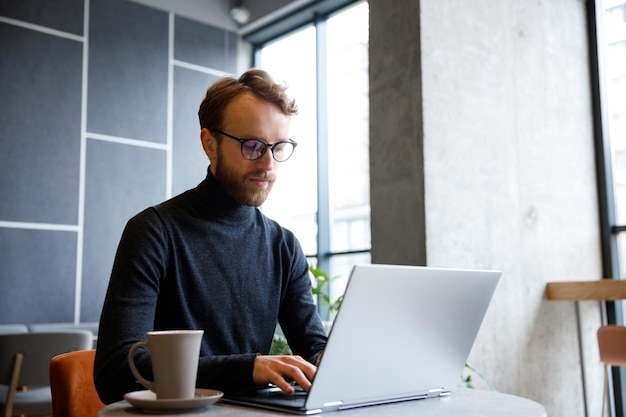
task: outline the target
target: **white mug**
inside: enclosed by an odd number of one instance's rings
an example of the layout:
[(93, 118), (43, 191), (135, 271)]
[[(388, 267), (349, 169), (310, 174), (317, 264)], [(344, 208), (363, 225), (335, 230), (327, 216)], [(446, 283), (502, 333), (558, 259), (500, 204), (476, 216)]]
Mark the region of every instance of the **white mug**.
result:
[[(156, 393), (157, 399), (187, 399), (194, 398), (200, 348), (203, 330), (169, 330), (167, 331), (155, 331), (147, 333), (148, 341), (137, 342), (129, 349), (128, 360), (132, 373), (144, 387)], [(133, 354), (136, 349), (142, 347), (147, 349), (151, 354), (154, 381), (149, 381), (140, 374), (135, 365)]]

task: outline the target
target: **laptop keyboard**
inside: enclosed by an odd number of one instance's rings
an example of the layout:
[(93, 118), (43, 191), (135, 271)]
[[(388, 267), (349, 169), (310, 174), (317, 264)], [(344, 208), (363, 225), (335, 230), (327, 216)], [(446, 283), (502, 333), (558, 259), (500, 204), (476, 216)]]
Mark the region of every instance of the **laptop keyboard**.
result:
[(304, 406), (308, 393), (298, 386), (294, 386), (295, 392), (291, 394), (286, 393), (279, 388), (275, 387), (262, 390), (257, 393), (257, 398), (262, 402), (267, 401), (271, 403), (280, 404), (287, 406), (300, 407)]
[(295, 392), (291, 394), (286, 393), (279, 388), (275, 387), (270, 388), (260, 391), (260, 393), (268, 398), (282, 398), (287, 399), (300, 400), (309, 394), (305, 391), (300, 386), (294, 385)]

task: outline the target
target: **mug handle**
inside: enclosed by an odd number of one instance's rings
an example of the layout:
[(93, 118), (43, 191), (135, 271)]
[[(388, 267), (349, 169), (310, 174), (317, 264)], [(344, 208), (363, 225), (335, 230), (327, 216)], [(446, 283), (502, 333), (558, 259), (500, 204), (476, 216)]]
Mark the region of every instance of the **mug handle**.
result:
[(142, 385), (147, 388), (151, 391), (155, 392), (154, 385), (153, 381), (150, 381), (142, 377), (135, 365), (133, 353), (138, 348), (143, 347), (147, 350), (149, 350), (147, 341), (140, 341), (133, 344), (130, 349), (128, 355), (128, 360), (131, 371), (133, 374)]

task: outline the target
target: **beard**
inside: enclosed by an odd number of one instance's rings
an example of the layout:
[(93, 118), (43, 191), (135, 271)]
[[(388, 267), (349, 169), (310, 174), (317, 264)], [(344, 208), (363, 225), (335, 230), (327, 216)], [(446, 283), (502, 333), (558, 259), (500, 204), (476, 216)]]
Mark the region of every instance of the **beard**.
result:
[[(270, 177), (267, 171), (263, 170), (258, 170), (247, 174), (242, 177), (238, 176), (235, 172), (220, 162), (224, 159), (219, 157), (220, 152), (218, 147), (218, 156), (218, 163), (214, 163), (215, 167), (214, 175), (225, 190), (228, 195), (242, 205), (257, 207), (261, 206), (267, 198), (272, 188), (275, 179)], [(257, 187), (249, 181), (251, 178), (260, 179), (265, 179), (269, 180), (268, 186), (264, 188)]]

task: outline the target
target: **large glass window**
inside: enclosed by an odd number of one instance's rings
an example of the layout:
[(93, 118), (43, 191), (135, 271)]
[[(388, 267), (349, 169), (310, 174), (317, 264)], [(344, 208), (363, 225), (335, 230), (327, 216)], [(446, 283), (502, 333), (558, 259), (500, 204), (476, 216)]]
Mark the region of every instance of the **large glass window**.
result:
[(299, 114), (292, 118), (291, 137), (298, 145), (292, 157), (286, 162), (281, 164), (279, 177), (263, 208), (264, 213), (295, 233), (303, 247), (305, 254), (309, 255), (318, 253), (317, 240), (317, 224), (316, 215), (318, 206), (317, 197), (318, 182), (317, 175), (317, 112), (316, 89), (316, 57), (313, 52), (316, 48), (316, 33), (314, 25), (309, 25), (287, 36), (266, 45), (262, 50), (262, 68), (269, 72), (276, 80), (287, 83), (289, 96), (295, 98), (299, 109)]
[[(626, 225), (626, 1), (612, 1), (604, 0), (602, 4), (601, 29), (599, 49), (600, 53), (603, 82), (605, 87), (603, 91), (605, 110), (605, 125), (608, 129), (607, 136), (612, 154), (613, 176), (613, 188), (615, 208), (615, 225)], [(620, 233), (618, 239), (620, 274), (622, 278), (626, 276), (626, 238), (625, 233)]]
[(270, 72), (276, 80), (285, 80), (289, 87), (289, 93), (298, 103), (299, 113), (292, 121), (292, 138), (299, 144), (293, 157), (281, 166), (279, 178), (263, 209), (265, 213), (293, 231), (302, 243), (305, 253), (331, 276), (330, 298), (334, 299), (343, 293), (349, 272), (354, 263), (370, 263), (369, 150), (368, 48), (368, 2), (361, 1), (324, 15), (316, 14), (306, 25), (278, 38), (257, 45), (256, 65)]
[[(603, 149), (598, 160), (599, 176), (606, 179), (605, 184), (601, 184), (600, 191), (601, 200), (599, 205), (605, 209), (601, 214), (602, 219), (605, 276), (621, 279), (626, 279), (626, 0), (596, 0), (590, 3), (590, 13), (594, 19), (590, 23), (595, 29), (597, 57), (597, 69), (595, 101), (598, 149)], [(626, 368), (616, 368), (612, 374), (613, 389), (611, 394), (613, 410), (612, 415), (626, 416)], [(624, 301), (607, 304), (607, 318), (610, 323), (622, 324), (626, 323)]]
[[(598, 73), (600, 118), (599, 123), (604, 127), (602, 139), (606, 143), (605, 148), (609, 150), (609, 160), (605, 162), (611, 169), (608, 180), (608, 221), (616, 239), (615, 253), (609, 254), (618, 261), (611, 263), (617, 267), (609, 273), (616, 278), (626, 278), (626, 0), (597, 0), (597, 5)], [(624, 322), (622, 317), (615, 317), (616, 322)]]

